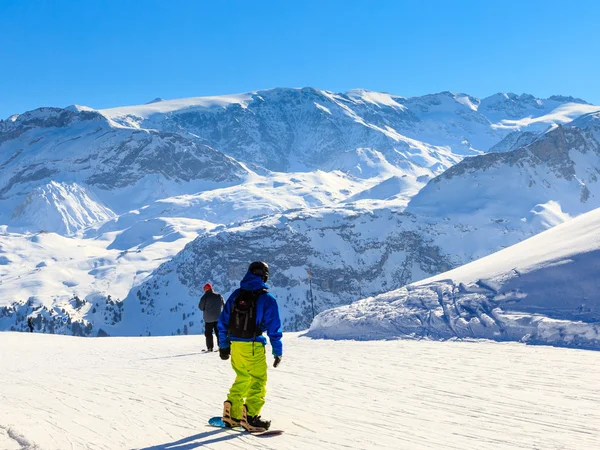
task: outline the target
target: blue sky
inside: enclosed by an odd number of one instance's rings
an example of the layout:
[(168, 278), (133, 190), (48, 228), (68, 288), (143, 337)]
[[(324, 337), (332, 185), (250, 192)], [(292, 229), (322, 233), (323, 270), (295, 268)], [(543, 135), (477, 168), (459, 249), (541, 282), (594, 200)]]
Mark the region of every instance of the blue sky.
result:
[(314, 1), (310, 0), (262, 1), (145, 0), (83, 1), (0, 0), (0, 119), (41, 106), (66, 106), (74, 103), (98, 108), (144, 103), (156, 97), (170, 98), (235, 93), (282, 86), (293, 87), (309, 86), (341, 92), (356, 87), (410, 96), (447, 90), (483, 97), (498, 92), (525, 92), (544, 97), (553, 94), (574, 95), (600, 105), (600, 1), (479, 0)]

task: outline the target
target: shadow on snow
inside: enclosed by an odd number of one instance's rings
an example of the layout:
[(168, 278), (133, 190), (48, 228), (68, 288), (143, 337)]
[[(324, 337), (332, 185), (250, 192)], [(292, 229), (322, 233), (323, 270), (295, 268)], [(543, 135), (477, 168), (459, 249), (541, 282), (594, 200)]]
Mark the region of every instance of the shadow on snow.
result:
[(237, 433), (235, 434), (230, 433), (225, 430), (214, 430), (196, 434), (176, 441), (138, 449), (141, 450), (189, 450), (220, 442), (237, 438), (242, 435)]

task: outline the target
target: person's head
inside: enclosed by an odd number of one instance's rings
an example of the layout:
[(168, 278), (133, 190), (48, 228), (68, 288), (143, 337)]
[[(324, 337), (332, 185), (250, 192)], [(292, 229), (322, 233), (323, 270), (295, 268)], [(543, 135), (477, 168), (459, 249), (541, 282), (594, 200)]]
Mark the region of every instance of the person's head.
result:
[(203, 288), (204, 292), (212, 291), (213, 289), (212, 285), (210, 283), (206, 283)]
[(248, 271), (262, 278), (263, 282), (267, 281), (269, 277), (269, 265), (265, 262), (259, 261), (255, 261), (250, 264)]

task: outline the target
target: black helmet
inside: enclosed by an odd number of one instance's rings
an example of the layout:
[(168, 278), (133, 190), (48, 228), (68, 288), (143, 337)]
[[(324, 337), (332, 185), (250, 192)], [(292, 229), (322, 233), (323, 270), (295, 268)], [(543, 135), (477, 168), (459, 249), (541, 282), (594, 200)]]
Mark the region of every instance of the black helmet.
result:
[(252, 262), (248, 268), (249, 269), (247, 270), (256, 275), (261, 276), (263, 283), (267, 281), (269, 277), (269, 267), (267, 263), (260, 261), (254, 261), (256, 262)]

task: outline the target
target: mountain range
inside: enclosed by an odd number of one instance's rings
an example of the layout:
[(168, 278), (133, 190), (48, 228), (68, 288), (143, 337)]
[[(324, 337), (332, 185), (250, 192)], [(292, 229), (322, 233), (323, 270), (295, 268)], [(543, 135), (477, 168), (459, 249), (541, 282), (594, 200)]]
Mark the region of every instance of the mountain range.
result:
[[(600, 169), (600, 107), (563, 95), (541, 100), (529, 95), (499, 94), (483, 99), (447, 92), (411, 98), (359, 90), (341, 94), (305, 88), (259, 91), (241, 95), (154, 101), (144, 105), (96, 111), (86, 107), (43, 108), (0, 121), (0, 288), (4, 299), (0, 307), (0, 329), (23, 327), (24, 318), (34, 314), (40, 329), (90, 335), (200, 333), (202, 323), (195, 310), (202, 285), (209, 280), (225, 293), (231, 292), (251, 259), (266, 259), (273, 267), (273, 291), (280, 300), (286, 330), (308, 329), (314, 313), (369, 296), (381, 294), (486, 256), (600, 206), (596, 179)], [(312, 297), (308, 285), (307, 268), (312, 272)], [(66, 326), (58, 318), (67, 317)]]

